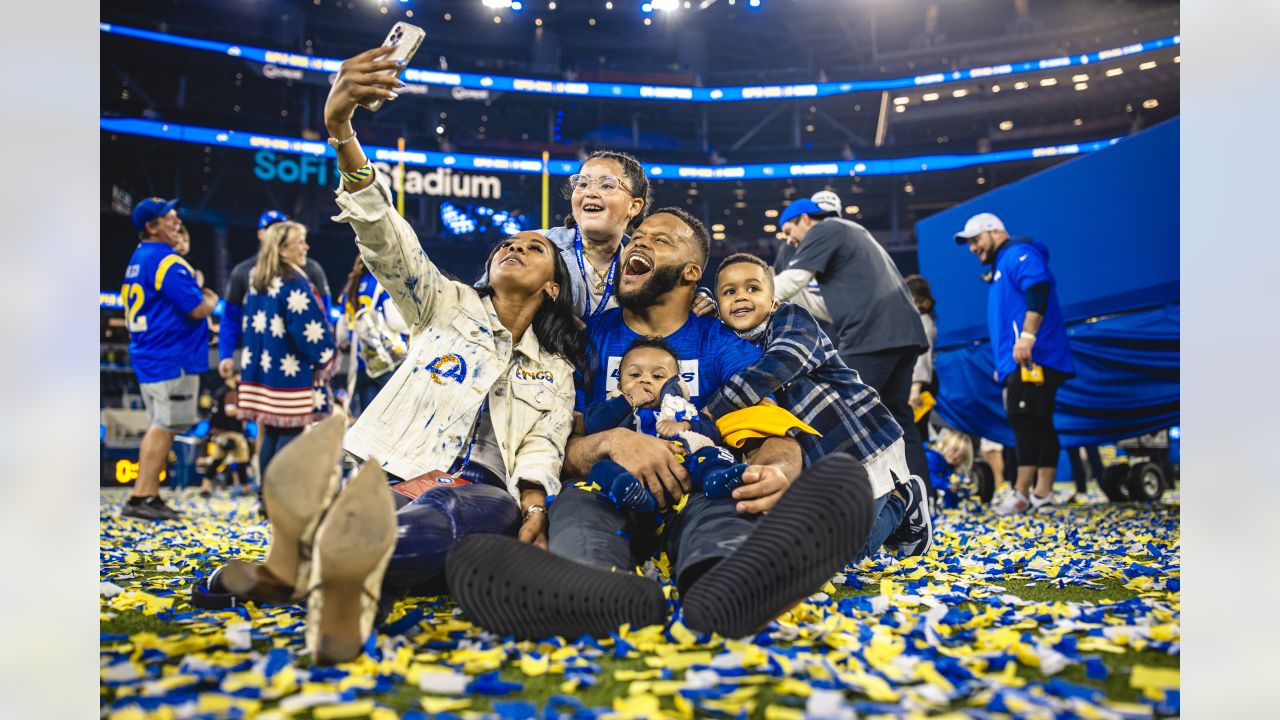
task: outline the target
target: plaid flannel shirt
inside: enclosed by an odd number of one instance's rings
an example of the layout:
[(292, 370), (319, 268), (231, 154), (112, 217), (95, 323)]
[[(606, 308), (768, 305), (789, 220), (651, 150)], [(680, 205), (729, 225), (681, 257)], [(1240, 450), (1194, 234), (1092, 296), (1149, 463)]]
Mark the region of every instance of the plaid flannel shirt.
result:
[(846, 452), (865, 462), (887, 448), (903, 436), (903, 431), (879, 398), (875, 390), (862, 382), (857, 372), (846, 365), (811, 313), (797, 304), (783, 302), (773, 315), (766, 330), (757, 341), (765, 353), (760, 359), (729, 379), (706, 404), (706, 408), (716, 419), (735, 410), (754, 405), (767, 396), (774, 395), (779, 405), (820, 432), (821, 438), (802, 432), (798, 437), (808, 466), (831, 452)]

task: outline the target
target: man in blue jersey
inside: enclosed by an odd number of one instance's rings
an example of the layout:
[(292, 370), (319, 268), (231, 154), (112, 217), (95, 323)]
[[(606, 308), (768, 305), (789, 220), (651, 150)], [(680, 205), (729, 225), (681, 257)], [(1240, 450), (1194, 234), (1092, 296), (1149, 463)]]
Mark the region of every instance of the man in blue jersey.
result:
[[(562, 473), (569, 481), (549, 509), (549, 554), (506, 538), (479, 535), (464, 539), (450, 555), (449, 585), (467, 616), (488, 630), (518, 636), (604, 634), (624, 623), (637, 627), (665, 621), (665, 606), (659, 586), (631, 571), (657, 548), (666, 553), (683, 603), (685, 623), (695, 629), (736, 638), (753, 631), (813, 591), (853, 558), (869, 533), (872, 504), (869, 481), (849, 455), (837, 453), (803, 473), (799, 444), (785, 431), (796, 426), (788, 413), (772, 406), (738, 412), (787, 417), (755, 434), (757, 445), (742, 458), (750, 465), (730, 497), (712, 498), (690, 489), (689, 474), (675, 455), (683, 449), (669, 441), (622, 427), (569, 438)], [(591, 320), (586, 331), (592, 359), (580, 386), (578, 411), (601, 401), (617, 386), (619, 361), (636, 338), (662, 338), (680, 357), (679, 372), (699, 410), (726, 380), (760, 357), (761, 351), (714, 318), (691, 313), (698, 281), (709, 257), (709, 237), (702, 223), (680, 208), (657, 209), (636, 228), (620, 259), (616, 307)], [(585, 483), (575, 483), (601, 460), (611, 460), (644, 483), (666, 513), (660, 527), (653, 515), (630, 512)]]
[(159, 478), (176, 433), (185, 430), (197, 422), (197, 396), (199, 388), (199, 374), (208, 370), (209, 337), (206, 321), (219, 300), (211, 290), (201, 289), (191, 266), (173, 249), (181, 243), (181, 222), (174, 208), (178, 201), (152, 197), (137, 203), (131, 217), (141, 240), (126, 269), (122, 293), (129, 336), (131, 362), (138, 379), (150, 424), (141, 444), (138, 477), (121, 516), (152, 520), (174, 519), (180, 515), (159, 497)]
[(1056, 282), (1048, 267), (1049, 251), (1043, 244), (1028, 240), (1011, 240), (1002, 221), (992, 213), (980, 213), (970, 218), (955, 238), (957, 244), (965, 244), (983, 264), (993, 264), (988, 299), (988, 326), (995, 365), (995, 381), (1005, 385), (1008, 419), (1015, 436), (1018, 466), (1015, 492), (994, 508), (998, 514), (1038, 510), (1052, 503), (1060, 445), (1052, 419), (1057, 388), (1075, 373), (1066, 331), (1055, 288)]

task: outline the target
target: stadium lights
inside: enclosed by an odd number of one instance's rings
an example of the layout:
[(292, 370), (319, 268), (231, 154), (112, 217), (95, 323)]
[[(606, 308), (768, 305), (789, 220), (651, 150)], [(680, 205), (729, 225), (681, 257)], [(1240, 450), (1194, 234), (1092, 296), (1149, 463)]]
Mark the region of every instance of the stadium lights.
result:
[(1084, 82), (1080, 82), (1075, 84), (1074, 89), (1077, 91), (1083, 91), (1088, 89), (1088, 83)]
[(1025, 81), (1017, 81), (1014, 86), (1016, 90), (1021, 90), (1025, 89), (1029, 87), (1029, 83)]
[(752, 8), (759, 8), (761, 5), (761, 0), (749, 0), (748, 5)]
[(894, 105), (907, 105), (910, 101), (909, 97), (903, 96), (899, 96), (894, 99)]
[(1040, 86), (1044, 87), (1048, 87), (1053, 86), (1057, 84), (1057, 80), (1054, 78), (1045, 78), (1040, 80)]
[(965, 97), (968, 93), (968, 89), (961, 89), (953, 90), (952, 95), (955, 98), (960, 98)]
[(1152, 98), (1144, 101), (1142, 107), (1145, 109), (1153, 109), (1158, 107), (1159, 103), (1157, 99)]
[(679, 0), (651, 0), (649, 4), (651, 5), (653, 9), (661, 11), (676, 11), (679, 7)]
[(1000, 92), (1001, 88), (1001, 86), (997, 84), (991, 86), (991, 91), (992, 93), (996, 93)]
[(647, 14), (653, 12), (653, 7), (650, 2), (646, 2), (641, 5), (641, 12)]
[(850, 205), (845, 208), (845, 213), (849, 215), (855, 215), (860, 212), (860, 207), (856, 205)]
[(1090, 79), (1088, 74), (1078, 74), (1073, 76), (1072, 81), (1078, 83), (1086, 82)]
[(926, 102), (930, 102), (938, 100), (940, 96), (939, 93), (933, 92), (931, 93), (927, 93), (922, 96), (922, 100)]
[(1106, 77), (1115, 77), (1123, 74), (1124, 70), (1121, 68), (1113, 68), (1106, 71)]
[(999, 125), (999, 129), (1003, 131), (1008, 131), (1013, 129), (1014, 123), (1010, 120), (1004, 120)]
[(482, 4), (486, 7), (491, 8), (500, 8), (498, 9), (510, 8), (513, 4), (513, 0), (482, 0)]
[(898, 113), (905, 112), (906, 107), (903, 105), (896, 105), (894, 109)]
[(1173, 58), (1173, 62), (1176, 64), (1180, 64), (1180, 55), (1178, 55)]
[(605, 9), (608, 10), (612, 10), (613, 8), (613, 2), (609, 1), (605, 3)]
[(1154, 61), (1148, 61), (1141, 64), (1140, 63), (1139, 70), (1146, 70), (1153, 69), (1157, 67), (1157, 63)]

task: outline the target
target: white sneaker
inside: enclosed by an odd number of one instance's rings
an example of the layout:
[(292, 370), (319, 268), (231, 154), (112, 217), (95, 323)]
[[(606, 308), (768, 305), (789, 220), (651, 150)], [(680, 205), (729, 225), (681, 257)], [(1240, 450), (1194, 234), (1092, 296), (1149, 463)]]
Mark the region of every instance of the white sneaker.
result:
[(1001, 515), (1007, 515), (1026, 511), (1032, 505), (1027, 497), (1015, 491), (1011, 493), (993, 507), (996, 514)]
[(1034, 513), (1039, 512), (1045, 508), (1051, 508), (1056, 505), (1054, 493), (1051, 491), (1048, 495), (1042, 498), (1032, 492), (1029, 498), (1030, 504), (1030, 511)]

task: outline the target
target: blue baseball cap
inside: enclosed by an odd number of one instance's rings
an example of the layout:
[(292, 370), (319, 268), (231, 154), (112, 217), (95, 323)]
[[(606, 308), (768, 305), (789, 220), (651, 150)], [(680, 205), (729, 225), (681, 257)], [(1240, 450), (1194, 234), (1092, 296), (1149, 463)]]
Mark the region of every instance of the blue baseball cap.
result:
[(277, 210), (272, 209), (264, 212), (259, 218), (258, 225), (258, 229), (264, 229), (277, 222), (281, 222), (288, 221), (288, 217), (283, 213)]
[(138, 202), (132, 210), (132, 221), (137, 232), (143, 232), (147, 223), (167, 214), (179, 203), (179, 199), (166, 200), (158, 197), (151, 197)]
[(778, 219), (778, 226), (780, 227), (790, 221), (802, 215), (811, 214), (818, 214), (828, 212), (811, 199), (805, 198), (793, 202), (784, 209)]

